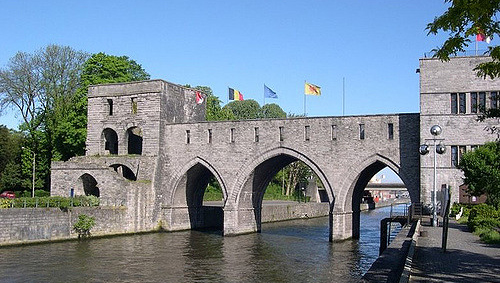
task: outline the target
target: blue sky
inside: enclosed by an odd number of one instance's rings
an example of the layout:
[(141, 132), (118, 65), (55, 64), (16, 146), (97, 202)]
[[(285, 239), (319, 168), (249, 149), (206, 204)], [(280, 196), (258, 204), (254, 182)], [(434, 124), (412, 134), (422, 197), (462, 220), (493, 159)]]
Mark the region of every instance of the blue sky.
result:
[[(277, 103), (288, 113), (303, 114), (304, 80), (322, 86), (322, 95), (318, 97), (307, 96), (307, 116), (342, 116), (342, 81), (345, 77), (345, 115), (415, 112), (419, 112), (419, 76), (415, 73), (419, 57), (442, 43), (444, 36), (427, 36), (426, 25), (448, 8), (444, 1), (428, 0), (413, 1), (405, 0), (334, 1), (330, 0), (272, 0), (202, 1), (198, 0), (130, 1), (22, 1), (0, 0), (0, 67), (5, 67), (9, 60), (17, 51), (33, 52), (50, 44), (66, 45), (90, 53), (103, 52), (117, 56), (125, 55), (138, 62), (154, 78), (164, 79), (173, 83), (210, 86), (216, 95), (227, 103), (227, 88), (231, 87), (241, 91), (246, 99), (254, 99), (263, 104), (263, 83), (278, 93), (278, 99), (267, 99), (266, 103)], [(20, 119), (15, 118), (12, 111), (6, 111), (0, 118), (0, 123), (16, 129)]]

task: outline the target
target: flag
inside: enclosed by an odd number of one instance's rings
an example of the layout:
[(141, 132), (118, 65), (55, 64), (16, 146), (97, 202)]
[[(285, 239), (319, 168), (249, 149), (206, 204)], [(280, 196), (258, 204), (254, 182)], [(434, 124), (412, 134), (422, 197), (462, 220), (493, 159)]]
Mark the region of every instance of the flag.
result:
[(488, 36), (486, 36), (482, 29), (479, 29), (479, 30), (476, 36), (476, 41), (484, 41), (489, 44), (491, 42), (491, 38)]
[(205, 97), (200, 91), (196, 91), (196, 104), (202, 104), (204, 101)]
[(264, 84), (264, 97), (267, 98), (278, 98), (277, 93), (272, 90)]
[(240, 101), (244, 100), (243, 98), (243, 94), (237, 90), (230, 88), (229, 89), (229, 100), (240, 100)]
[(305, 94), (308, 95), (317, 95), (317, 96), (321, 95), (321, 87), (306, 82), (305, 85)]

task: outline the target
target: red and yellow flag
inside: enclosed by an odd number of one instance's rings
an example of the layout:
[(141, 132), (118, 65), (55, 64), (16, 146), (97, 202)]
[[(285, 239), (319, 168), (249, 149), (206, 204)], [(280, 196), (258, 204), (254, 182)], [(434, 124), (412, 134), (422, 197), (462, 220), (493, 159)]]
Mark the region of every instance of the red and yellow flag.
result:
[(310, 83), (305, 82), (305, 94), (308, 95), (317, 95), (317, 96), (321, 95), (321, 87), (318, 86)]

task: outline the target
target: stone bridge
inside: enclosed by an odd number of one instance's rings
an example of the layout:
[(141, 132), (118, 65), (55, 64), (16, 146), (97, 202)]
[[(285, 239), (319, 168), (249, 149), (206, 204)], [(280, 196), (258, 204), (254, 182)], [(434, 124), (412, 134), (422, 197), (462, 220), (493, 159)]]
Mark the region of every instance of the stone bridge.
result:
[(285, 166), (298, 159), (308, 165), (320, 179), (327, 193), (330, 206), (330, 241), (359, 236), (359, 208), (363, 191), (371, 177), (384, 167), (389, 167), (401, 178), (409, 192), (412, 202), (420, 201), (419, 156), (419, 114), (406, 114), (232, 121), (210, 122), (204, 121), (205, 104), (196, 104), (194, 90), (159, 80), (143, 82), (95, 86), (89, 89), (89, 106), (87, 148), (87, 156), (52, 164), (52, 195), (68, 195), (68, 188), (74, 188), (75, 194), (91, 194), (97, 190), (103, 201), (121, 201), (130, 211), (130, 230), (148, 230), (159, 224), (166, 230), (177, 230), (201, 228), (213, 225), (203, 216), (212, 209), (203, 205), (203, 195), (211, 176), (215, 177), (223, 189), (224, 203), (218, 222), (222, 224), (224, 236), (260, 231), (262, 202), (265, 189), (274, 175)]

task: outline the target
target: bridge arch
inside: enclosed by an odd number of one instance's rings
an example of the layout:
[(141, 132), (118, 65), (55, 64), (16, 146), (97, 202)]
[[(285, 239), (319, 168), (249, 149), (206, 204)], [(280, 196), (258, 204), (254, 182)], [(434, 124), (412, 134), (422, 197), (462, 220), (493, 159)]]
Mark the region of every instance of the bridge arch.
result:
[(127, 179), (132, 181), (136, 181), (137, 179), (137, 175), (131, 168), (131, 167), (124, 164), (116, 163), (109, 165), (110, 169), (111, 168), (117, 173), (123, 177)]
[[(221, 175), (209, 162), (200, 157), (196, 157), (187, 163), (173, 175), (172, 180), (173, 188), (164, 200), (164, 206), (168, 208), (170, 227), (174, 229), (186, 229), (209, 228), (211, 227), (222, 228), (223, 222), (223, 217), (222, 206), (216, 207), (215, 206), (209, 207), (203, 205), (203, 198), (205, 190), (210, 180), (211, 176), (214, 176), (222, 188), (224, 203), (227, 199), (227, 191), (225, 182)], [(189, 223), (188, 227), (185, 225)]]
[[(332, 211), (335, 201), (333, 189), (324, 172), (312, 159), (298, 151), (287, 147), (279, 147), (267, 151), (261, 154), (238, 172), (236, 181), (234, 184), (225, 206), (225, 219), (227, 214), (231, 214), (234, 211), (238, 211), (239, 216), (235, 220), (234, 217), (228, 217), (232, 223), (225, 222), (225, 234), (242, 233), (236, 230), (261, 231), (261, 210), (263, 197), (266, 187), (279, 170), (291, 163), (297, 161), (302, 161), (317, 175), (325, 187), (329, 199), (330, 207), (330, 211)], [(245, 223), (239, 223), (241, 218), (246, 218)], [(226, 229), (226, 225), (234, 228), (237, 230)], [(248, 221), (249, 217), (252, 220)]]
[[(360, 201), (364, 191), (368, 183), (373, 176), (381, 170), (387, 167), (389, 168), (398, 175), (405, 185), (410, 193), (410, 196), (415, 195), (410, 192), (411, 188), (408, 184), (409, 184), (407, 176), (402, 168), (395, 162), (389, 158), (380, 154), (373, 154), (360, 163), (353, 166), (346, 172), (350, 172), (342, 186), (343, 190), (339, 193), (344, 201), (338, 208), (346, 212), (352, 212), (352, 238), (359, 238), (360, 224)], [(410, 201), (415, 201), (412, 197)]]

